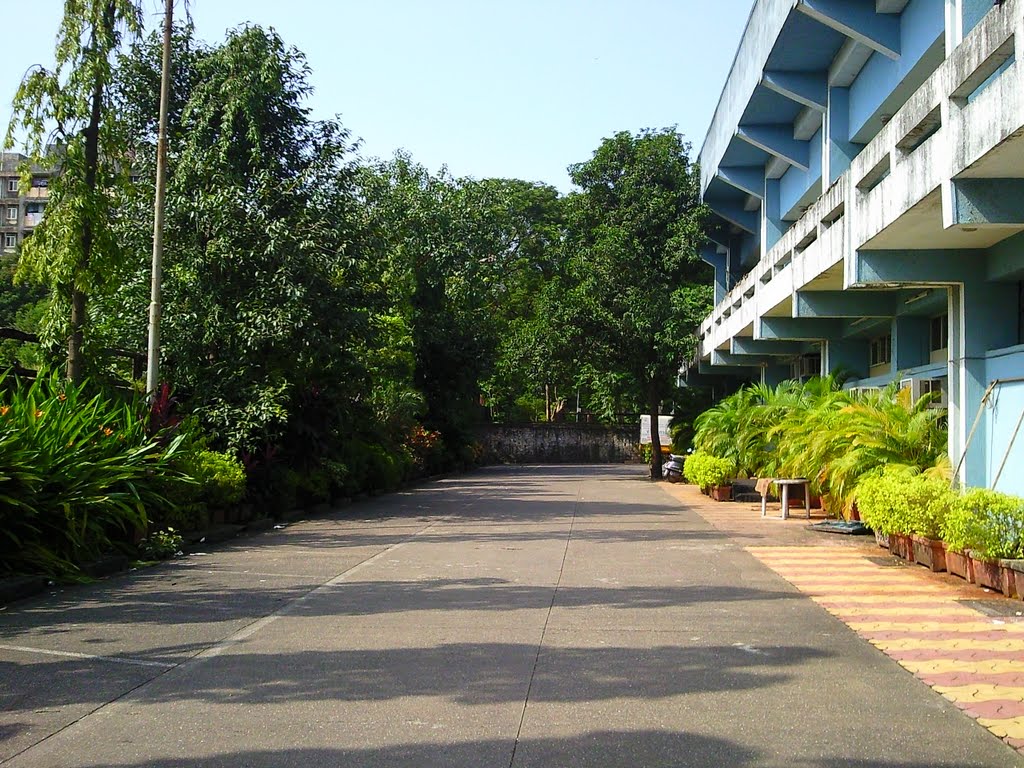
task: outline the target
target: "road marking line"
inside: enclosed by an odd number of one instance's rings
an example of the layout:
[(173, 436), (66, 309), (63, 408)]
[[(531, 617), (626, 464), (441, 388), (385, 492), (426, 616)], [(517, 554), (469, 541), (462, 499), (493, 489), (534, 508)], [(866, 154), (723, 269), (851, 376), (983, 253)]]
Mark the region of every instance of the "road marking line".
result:
[(90, 660), (95, 660), (122, 664), (170, 669), (178, 664), (120, 657), (90, 654), (66, 651), (59, 651), (23, 646), (0, 644), (0, 650), (6, 650), (32, 654), (36, 654)]

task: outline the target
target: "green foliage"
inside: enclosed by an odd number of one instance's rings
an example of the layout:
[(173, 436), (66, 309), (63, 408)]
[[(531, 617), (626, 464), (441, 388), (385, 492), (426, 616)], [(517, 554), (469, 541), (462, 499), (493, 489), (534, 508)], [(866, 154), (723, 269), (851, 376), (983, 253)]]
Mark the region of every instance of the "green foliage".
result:
[[(67, 3), (57, 35), (54, 72), (40, 67), (29, 69), (14, 98), (14, 117), (6, 135), (5, 146), (10, 147), (23, 131), (30, 160), (23, 170), (23, 186), (31, 183), (31, 165), (51, 168), (46, 215), (20, 248), (18, 276), (49, 289), (49, 309), (43, 333), (51, 343), (68, 339), (68, 377), (78, 380), (85, 370), (84, 346), (87, 342), (87, 298), (113, 289), (123, 273), (122, 251), (113, 226), (116, 214), (112, 201), (114, 191), (129, 184), (130, 164), (125, 126), (110, 102), (115, 58), (125, 32), (136, 38), (142, 30), (142, 10), (137, 0), (85, 0)], [(49, 146), (50, 136), (56, 136), (56, 151)]]
[(695, 421), (699, 415), (712, 406), (713, 402), (713, 394), (711, 389), (699, 387), (685, 387), (677, 389), (672, 399), (673, 415), (669, 427), (669, 432), (672, 439), (671, 453), (682, 455), (691, 450), (694, 446), (696, 431)]
[(244, 495), (246, 488), (246, 478), (243, 465), (233, 454), (208, 450), (202, 450), (186, 463), (186, 473), (196, 480), (199, 498), (210, 507), (223, 509), (239, 503)]
[(182, 536), (172, 527), (167, 528), (156, 531), (147, 536), (139, 545), (139, 552), (145, 558), (151, 560), (163, 560), (172, 558), (179, 553), (184, 541)]
[(718, 457), (702, 451), (696, 451), (686, 457), (683, 471), (687, 480), (703, 490), (712, 487), (727, 485), (736, 475), (736, 465), (731, 459)]
[(862, 521), (871, 528), (883, 534), (914, 534), (934, 539), (940, 538), (945, 518), (956, 501), (956, 497), (945, 480), (914, 473), (905, 467), (890, 466), (882, 471), (873, 473), (859, 482), (856, 489), (856, 500)]
[(65, 576), (76, 575), (79, 565), (146, 529), (149, 513), (167, 505), (163, 491), (169, 483), (186, 481), (171, 467), (182, 441), (178, 436), (165, 445), (145, 434), (145, 407), (136, 400), (127, 401), (100, 394), (89, 396), (86, 386), (62, 382), (55, 373), (27, 385), (0, 377), (0, 569), (11, 571), (36, 571)]
[[(697, 252), (704, 241), (703, 224), (706, 212), (699, 199), (699, 171), (689, 158), (689, 145), (672, 128), (659, 131), (645, 130), (634, 136), (625, 131), (603, 141), (591, 160), (569, 167), (573, 183), (582, 190), (567, 201), (572, 253), (570, 264), (572, 282), (563, 295), (570, 344), (580, 352), (577, 359), (588, 364), (590, 385), (608, 403), (630, 395), (656, 423), (660, 403), (671, 395), (680, 366), (696, 349), (696, 329), (711, 305), (711, 273)], [(659, 476), (660, 453), (655, 452), (651, 476)]]
[(1015, 559), (1024, 558), (1024, 499), (985, 489), (970, 489), (955, 501), (942, 526), (942, 536), (950, 549), (959, 552), (969, 550), (980, 559)]
[(857, 394), (841, 390), (836, 378), (815, 378), (805, 383), (789, 381), (772, 388), (761, 385), (745, 387), (702, 414), (696, 421), (695, 445), (700, 449), (734, 460), (742, 473), (762, 477), (809, 477), (816, 492), (828, 493), (835, 512), (849, 511), (855, 499), (855, 491), (861, 479), (886, 466), (948, 479), (949, 467), (945, 453), (946, 439), (943, 410), (930, 408), (928, 397), (913, 405), (901, 402), (894, 387), (882, 392)]

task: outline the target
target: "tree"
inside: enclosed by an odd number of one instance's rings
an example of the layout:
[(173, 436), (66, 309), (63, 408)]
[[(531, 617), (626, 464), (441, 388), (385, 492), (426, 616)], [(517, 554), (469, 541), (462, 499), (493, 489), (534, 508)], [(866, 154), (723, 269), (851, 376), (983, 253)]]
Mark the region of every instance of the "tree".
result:
[[(656, 426), (662, 401), (672, 393), (679, 369), (696, 349), (696, 328), (711, 307), (710, 269), (699, 257), (698, 248), (703, 239), (704, 208), (700, 202), (698, 168), (689, 161), (689, 145), (672, 129), (620, 133), (603, 141), (591, 160), (569, 167), (572, 180), (581, 191), (570, 198), (570, 224), (575, 255), (571, 262), (577, 280), (570, 299), (578, 307), (574, 333), (598, 384), (627, 391), (643, 403)], [(661, 478), (660, 443), (656, 427), (653, 431), (652, 478)]]
[[(111, 191), (128, 183), (130, 165), (122, 122), (110, 107), (110, 86), (113, 79), (113, 62), (125, 31), (136, 39), (142, 31), (141, 9), (137, 0), (66, 0), (64, 15), (57, 35), (55, 71), (34, 67), (23, 80), (14, 98), (14, 118), (8, 129), (5, 146), (13, 146), (20, 131), (27, 134), (25, 148), (31, 163), (57, 167), (50, 181), (47, 213), (31, 238), (22, 244), (18, 276), (49, 287), (52, 307), (48, 318), (49, 336), (67, 339), (67, 377), (76, 381), (84, 375), (88, 296), (117, 284), (122, 265), (117, 239), (112, 235)], [(55, 125), (56, 148), (50, 148), (47, 138), (49, 125)]]

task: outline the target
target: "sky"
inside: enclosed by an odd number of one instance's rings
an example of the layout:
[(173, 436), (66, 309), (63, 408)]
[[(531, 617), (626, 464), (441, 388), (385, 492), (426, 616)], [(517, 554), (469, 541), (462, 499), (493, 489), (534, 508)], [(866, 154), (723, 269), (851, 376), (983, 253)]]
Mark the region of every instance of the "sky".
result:
[[(750, 0), (481, 0), (187, 0), (199, 39), (212, 43), (223, 39), (225, 30), (247, 22), (275, 28), (286, 42), (306, 54), (315, 91), (308, 104), (315, 118), (337, 117), (361, 142), (361, 156), (387, 158), (400, 148), (434, 172), (444, 165), (455, 176), (518, 178), (548, 183), (566, 192), (571, 188), (566, 166), (588, 160), (603, 139), (618, 132), (675, 126), (699, 152), (750, 11)], [(64, 0), (36, 0), (14, 35), (4, 37), (4, 73), (0, 81), (0, 126), (5, 130), (11, 115), (10, 105), (22, 72), (34, 63), (52, 67), (54, 39)], [(159, 25), (163, 1), (142, 0), (149, 29)], [(185, 0), (175, 0), (176, 13), (181, 15)]]

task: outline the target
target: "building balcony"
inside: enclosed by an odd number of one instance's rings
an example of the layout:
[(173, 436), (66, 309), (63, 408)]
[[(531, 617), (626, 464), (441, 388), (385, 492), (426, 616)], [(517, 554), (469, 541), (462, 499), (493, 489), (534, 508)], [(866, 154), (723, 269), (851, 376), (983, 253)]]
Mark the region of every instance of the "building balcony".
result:
[[(938, 285), (956, 282), (938, 263), (929, 277), (928, 256), (937, 252), (981, 252), (1024, 229), (1024, 0), (1008, 0), (985, 17), (935, 70), (852, 161), (849, 168), (819, 197), (724, 297), (700, 326), (700, 357), (711, 364), (732, 349), (735, 337), (758, 339), (794, 339), (764, 331), (764, 318), (802, 318), (798, 293), (866, 288), (893, 289), (914, 285)], [(873, 255), (891, 254), (890, 262), (914, 261), (914, 269), (878, 270)], [(907, 252), (917, 252), (919, 257), (907, 258)]]

